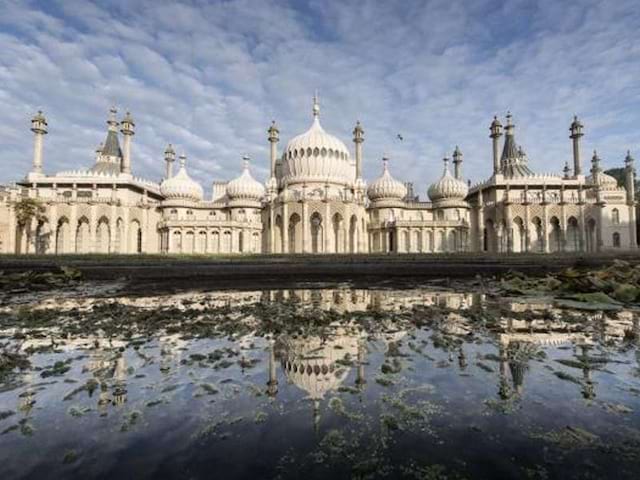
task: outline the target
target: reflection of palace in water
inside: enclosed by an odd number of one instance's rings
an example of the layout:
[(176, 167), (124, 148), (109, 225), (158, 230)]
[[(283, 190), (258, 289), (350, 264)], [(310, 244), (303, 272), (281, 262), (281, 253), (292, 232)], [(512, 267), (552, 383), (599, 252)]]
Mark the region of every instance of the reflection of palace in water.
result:
[[(429, 290), (418, 288), (402, 290), (380, 289), (353, 289), (346, 287), (333, 289), (302, 289), (237, 292), (193, 292), (175, 295), (121, 298), (114, 301), (147, 309), (179, 305), (185, 308), (198, 309), (208, 306), (234, 307), (275, 302), (299, 305), (300, 316), (304, 316), (305, 309), (318, 309), (346, 314), (324, 328), (321, 336), (281, 335), (269, 340), (267, 394), (275, 398), (279, 391), (278, 368), (290, 384), (301, 390), (313, 405), (314, 421), (319, 422), (320, 402), (341, 388), (363, 391), (367, 385), (365, 373), (369, 348), (372, 341), (388, 351), (400, 348), (412, 323), (395, 324), (392, 316), (376, 316), (377, 333), (366, 331), (356, 322), (350, 322), (350, 312), (410, 312), (413, 307), (438, 307), (438, 319), (428, 327), (441, 335), (462, 340), (454, 342), (457, 346), (459, 368), (464, 371), (471, 364), (469, 334), (478, 331), (479, 325), (464, 312), (470, 309), (480, 309), (499, 317), (489, 333), (495, 341), (496, 351), (492, 358), (498, 365), (496, 379), (498, 397), (504, 400), (519, 398), (524, 392), (529, 371), (542, 349), (564, 345), (572, 347), (570, 360), (576, 365), (575, 371), (569, 371), (585, 399), (596, 397), (596, 384), (592, 379), (594, 346), (603, 343), (618, 344), (627, 339), (637, 342), (640, 337), (640, 324), (637, 316), (626, 310), (612, 315), (601, 312), (583, 312), (557, 309), (544, 302), (530, 303), (499, 301), (499, 309), (480, 294)], [(117, 406), (126, 403), (128, 370), (126, 351), (128, 341), (105, 337), (104, 331), (88, 336), (54, 340), (55, 334), (24, 340), (21, 349), (29, 351), (46, 351), (50, 348), (68, 355), (76, 351), (86, 351), (88, 355), (83, 372), (89, 372), (93, 381), (86, 382), (91, 397), (96, 389), (98, 411), (104, 415), (110, 405)], [(177, 334), (161, 335), (158, 340), (160, 351), (158, 367), (163, 375), (179, 367), (182, 354), (189, 349), (189, 341)], [(27, 415), (33, 403), (32, 390), (33, 374), (25, 374), (26, 391), (19, 409)], [(101, 299), (66, 299), (62, 308), (87, 308)], [(44, 302), (38, 308), (53, 308), (56, 303)], [(138, 356), (146, 363), (144, 352), (138, 351)], [(449, 361), (454, 361), (450, 350)]]

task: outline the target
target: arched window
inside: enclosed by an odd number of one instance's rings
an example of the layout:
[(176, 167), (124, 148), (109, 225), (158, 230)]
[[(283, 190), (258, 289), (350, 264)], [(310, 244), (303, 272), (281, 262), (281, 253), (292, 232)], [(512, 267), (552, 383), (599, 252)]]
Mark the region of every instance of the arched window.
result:
[(620, 219), (619, 210), (616, 208), (615, 207), (612, 211), (612, 223), (614, 224), (618, 224), (620, 223)]
[(615, 232), (614, 231), (612, 241), (613, 239), (613, 247), (618, 248), (620, 248), (621, 244), (620, 235), (618, 232)]

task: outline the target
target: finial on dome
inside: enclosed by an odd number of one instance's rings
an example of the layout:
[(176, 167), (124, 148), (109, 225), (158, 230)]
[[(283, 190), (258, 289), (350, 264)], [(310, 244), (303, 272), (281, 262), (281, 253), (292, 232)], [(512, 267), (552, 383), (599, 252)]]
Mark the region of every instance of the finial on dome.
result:
[(388, 154), (384, 153), (382, 157), (383, 167), (383, 172), (387, 172), (388, 170), (388, 166), (389, 158)]
[(116, 131), (117, 129), (118, 123), (116, 118), (117, 110), (115, 106), (112, 106), (109, 111), (109, 117), (107, 121), (108, 126), (109, 124), (109, 129), (112, 130)]
[(513, 125), (512, 124), (512, 115), (510, 111), (507, 111), (506, 119), (507, 121), (507, 126)]
[(185, 154), (181, 154), (179, 158), (180, 166), (182, 168), (184, 168), (186, 163), (186, 156)]
[(320, 110), (319, 99), (317, 88), (316, 90), (313, 99), (313, 116), (318, 118)]
[(242, 156), (243, 162), (243, 170), (248, 171), (249, 169), (250, 156), (246, 154)]
[(449, 158), (445, 156), (443, 159), (444, 168), (444, 172), (446, 173), (449, 172)]

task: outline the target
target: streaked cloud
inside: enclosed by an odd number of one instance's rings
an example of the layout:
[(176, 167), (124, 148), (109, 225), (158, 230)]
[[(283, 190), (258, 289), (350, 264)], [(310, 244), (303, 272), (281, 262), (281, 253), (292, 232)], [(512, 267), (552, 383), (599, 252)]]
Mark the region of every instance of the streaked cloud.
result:
[(9, 166), (0, 173), (0, 181), (15, 181), (30, 169), (32, 141), (28, 120), (37, 109), (44, 109), (51, 128), (45, 144), (45, 168), (48, 172), (91, 166), (96, 145), (103, 140), (107, 110), (113, 104), (132, 111), (137, 124), (132, 161), (136, 174), (158, 180), (163, 173), (162, 152), (169, 141), (188, 155), (190, 172), (206, 187), (215, 179), (234, 177), (239, 172), (241, 155), (250, 153), (257, 178), (265, 178), (268, 168), (266, 129), (273, 118), (281, 126), (281, 150), (289, 139), (310, 125), (312, 93), (320, 89), (323, 126), (350, 146), (353, 126), (358, 119), (365, 127), (365, 176), (370, 180), (378, 176), (382, 152), (391, 154), (393, 175), (413, 182), (423, 198), (428, 184), (441, 174), (441, 158), (459, 144), (465, 155), (464, 174), (474, 182), (488, 176), (492, 158), (487, 128), (493, 115), (512, 110), (517, 126), (517, 139), (528, 153), (533, 170), (559, 172), (571, 156), (568, 127), (575, 112), (585, 125), (584, 158), (596, 147), (606, 167), (621, 165), (626, 149), (638, 149), (640, 110), (640, 42), (636, 41), (640, 14), (633, 1), (411, 1), (399, 2), (347, 1), (343, 2), (252, 0), (216, 2), (123, 1), (95, 2), (72, 0), (41, 2), (0, 0), (0, 106), (4, 120), (0, 125), (0, 161)]

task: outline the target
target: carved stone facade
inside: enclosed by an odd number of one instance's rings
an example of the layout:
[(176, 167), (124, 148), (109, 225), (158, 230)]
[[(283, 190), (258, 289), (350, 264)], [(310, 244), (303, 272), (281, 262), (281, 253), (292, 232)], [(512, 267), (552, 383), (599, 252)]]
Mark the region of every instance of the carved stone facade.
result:
[[(114, 108), (110, 113), (106, 140), (97, 150), (92, 168), (49, 175), (43, 174), (43, 143), (49, 127), (42, 112), (33, 117), (34, 153), (32, 169), (18, 184), (0, 190), (0, 253), (35, 253), (42, 254), (95, 253), (99, 254), (168, 253), (175, 254), (348, 253), (527, 252), (584, 252), (637, 248), (633, 158), (628, 153), (625, 162), (625, 186), (620, 186), (600, 169), (600, 160), (594, 151), (590, 176), (583, 176), (579, 151), (583, 125), (575, 118), (570, 128), (574, 155), (572, 172), (566, 164), (563, 175), (537, 175), (529, 168), (525, 152), (515, 141), (514, 127), (508, 114), (501, 157), (498, 150), (503, 127), (496, 117), (490, 127), (493, 144), (493, 175), (470, 188), (462, 178), (463, 155), (457, 146), (453, 154), (453, 174), (445, 157), (442, 177), (428, 188), (429, 202), (414, 194), (412, 184), (399, 181), (390, 174), (389, 159), (383, 158), (383, 173), (367, 187), (362, 177), (364, 130), (358, 121), (353, 131), (354, 159), (344, 143), (321, 128), (319, 103), (314, 97), (313, 122), (309, 130), (289, 141), (282, 154), (278, 156), (279, 131), (274, 121), (267, 133), (270, 144), (270, 176), (264, 185), (252, 178), (247, 157), (240, 176), (228, 182), (214, 181), (211, 198), (205, 199), (202, 186), (188, 175), (185, 156), (180, 157), (179, 171), (173, 175), (174, 151), (170, 144), (165, 151), (166, 175), (160, 184), (132, 176), (131, 145), (135, 124), (129, 113), (118, 123)], [(26, 199), (34, 199), (43, 209), (25, 221), (19, 212)]]

